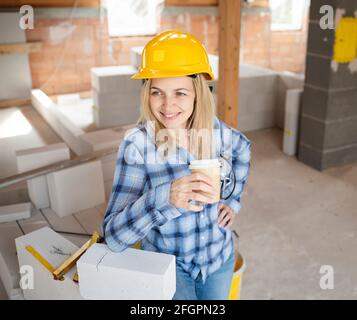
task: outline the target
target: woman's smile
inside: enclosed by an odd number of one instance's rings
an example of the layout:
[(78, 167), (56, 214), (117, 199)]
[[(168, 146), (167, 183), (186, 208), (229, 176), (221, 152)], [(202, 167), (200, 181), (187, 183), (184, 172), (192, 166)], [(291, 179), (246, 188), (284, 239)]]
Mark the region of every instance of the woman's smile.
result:
[(182, 112), (172, 113), (166, 113), (160, 112), (160, 113), (166, 121), (167, 120), (171, 120), (171, 121), (176, 119), (181, 113)]

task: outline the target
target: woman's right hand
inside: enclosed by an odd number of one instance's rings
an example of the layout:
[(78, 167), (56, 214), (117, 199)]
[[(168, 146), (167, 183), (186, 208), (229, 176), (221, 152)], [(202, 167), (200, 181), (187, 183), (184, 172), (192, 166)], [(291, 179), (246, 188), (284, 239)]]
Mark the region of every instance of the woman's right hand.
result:
[(177, 208), (181, 208), (186, 209), (192, 211), (200, 211), (204, 209), (202, 205), (190, 203), (189, 201), (192, 200), (198, 201), (202, 203), (213, 203), (217, 190), (213, 187), (212, 182), (210, 178), (204, 174), (200, 172), (196, 172), (189, 175), (183, 177), (173, 181), (171, 185), (170, 196), (170, 203)]

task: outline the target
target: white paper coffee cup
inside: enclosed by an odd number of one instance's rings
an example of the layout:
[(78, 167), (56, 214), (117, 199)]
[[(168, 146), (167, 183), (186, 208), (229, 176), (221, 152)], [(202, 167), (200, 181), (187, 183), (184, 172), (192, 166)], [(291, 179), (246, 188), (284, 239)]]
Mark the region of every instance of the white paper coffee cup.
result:
[(218, 202), (220, 199), (220, 170), (221, 164), (219, 160), (217, 159), (203, 159), (201, 160), (194, 160), (190, 162), (189, 168), (192, 172), (192, 173), (196, 172), (200, 172), (211, 178), (212, 184), (217, 190), (217, 192), (215, 196), (212, 201), (212, 203)]

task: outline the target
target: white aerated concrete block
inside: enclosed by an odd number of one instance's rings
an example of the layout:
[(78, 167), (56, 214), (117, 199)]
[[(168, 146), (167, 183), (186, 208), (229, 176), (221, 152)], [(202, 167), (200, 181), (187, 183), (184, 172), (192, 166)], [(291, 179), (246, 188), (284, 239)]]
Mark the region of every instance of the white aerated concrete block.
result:
[(175, 256), (171, 255), (128, 248), (124, 251), (119, 253), (112, 252), (106, 244), (93, 244), (79, 260), (77, 264), (79, 279), (80, 292), (83, 297), (87, 299), (126, 299), (130, 300), (155, 299), (163, 300), (172, 299), (176, 289), (176, 271)]
[(95, 67), (91, 69), (91, 77), (92, 87), (98, 91), (102, 93), (119, 92), (121, 93), (126, 92), (140, 92), (141, 82), (130, 77), (137, 72), (136, 68), (130, 65), (123, 65), (121, 66)]
[(89, 147), (93, 151), (105, 150), (106, 149), (119, 146), (121, 141), (124, 138), (125, 130), (115, 131), (111, 129), (105, 129), (103, 130), (95, 131), (86, 133), (81, 136), (80, 138), (89, 145)]
[(123, 112), (127, 113), (132, 111), (134, 108), (139, 109), (140, 103), (140, 91), (135, 91), (127, 93), (128, 92), (122, 93), (115, 92), (113, 93), (103, 93), (99, 91), (92, 90), (94, 104), (98, 110), (106, 111), (107, 114), (119, 115)]
[(22, 287), (25, 299), (29, 299), (38, 300), (47, 299), (51, 300), (56, 299), (77, 300), (82, 298), (79, 292), (78, 285), (72, 280), (77, 268), (73, 268), (66, 273), (63, 281), (54, 280), (52, 274), (36, 259), (32, 255), (26, 248), (26, 246), (31, 246), (55, 268), (59, 267), (67, 258), (78, 250), (78, 247), (66, 239), (49, 228), (46, 227), (15, 239), (18, 258), (20, 268), (25, 265), (33, 267), (33, 289)]
[(112, 161), (110, 162), (102, 162), (103, 177), (104, 181), (113, 181), (116, 165), (116, 161)]
[(82, 129), (72, 122), (71, 118), (66, 116), (61, 110), (44, 92), (39, 89), (35, 89), (31, 91), (31, 100), (34, 107), (41, 115), (51, 127), (74, 152), (78, 155), (82, 155), (88, 153), (89, 151), (83, 147), (82, 141), (78, 137), (85, 133)]
[(216, 80), (217, 78), (218, 80), (219, 72), (219, 57), (217, 55), (209, 54), (208, 56), (210, 65), (212, 69), (212, 72)]
[(31, 170), (35, 169), (52, 164), (58, 162), (69, 159), (70, 157), (69, 149), (66, 144), (62, 143), (55, 143), (57, 144), (48, 145), (41, 147), (33, 148), (22, 150), (16, 151), (16, 155), (17, 163), (18, 173), (22, 173)]
[(141, 58), (142, 52), (144, 47), (132, 47), (130, 51), (130, 62), (135, 68), (139, 69), (141, 65)]
[(284, 127), (283, 146), (283, 152), (286, 154), (291, 156), (296, 154), (297, 150), (298, 143), (299, 129), (299, 121), (301, 110), (301, 101), (303, 90), (299, 89), (289, 89), (286, 94), (285, 117)]
[(49, 207), (50, 205), (48, 190), (46, 176), (42, 176), (27, 180), (27, 184), (29, 197), (37, 209), (40, 209)]
[(18, 260), (16, 254), (15, 239), (23, 235), (23, 233), (19, 226), (16, 222), (11, 222), (7, 223), (1, 223), (0, 226), (0, 277), (9, 298), (11, 299), (12, 296), (16, 295), (20, 289), (19, 284), (20, 277)]
[(105, 201), (104, 186), (101, 162), (99, 160), (87, 163), (51, 173), (47, 175), (47, 179), (51, 204), (51, 208), (61, 217), (69, 215), (73, 213), (99, 205)]
[[(17, 151), (16, 155), (18, 171), (20, 173), (35, 169), (62, 161), (70, 159), (70, 152), (68, 147), (63, 143), (59, 143), (41, 147), (22, 150)], [(27, 181), (29, 196), (32, 202), (39, 209), (46, 208), (50, 206), (48, 190), (46, 176), (40, 176)]]
[(124, 110), (120, 112), (118, 110), (114, 111), (110, 111), (109, 109), (99, 109), (94, 106), (93, 109), (93, 118), (97, 128), (107, 128), (121, 126), (136, 123), (139, 118), (140, 114), (140, 106), (133, 106)]
[(4, 206), (0, 207), (0, 223), (14, 221), (22, 219), (30, 218), (31, 214), (31, 204), (32, 203), (28, 202), (26, 203), (16, 204)]
[(112, 191), (113, 181), (112, 181), (109, 180), (104, 182), (105, 188), (105, 196), (107, 201), (109, 201)]

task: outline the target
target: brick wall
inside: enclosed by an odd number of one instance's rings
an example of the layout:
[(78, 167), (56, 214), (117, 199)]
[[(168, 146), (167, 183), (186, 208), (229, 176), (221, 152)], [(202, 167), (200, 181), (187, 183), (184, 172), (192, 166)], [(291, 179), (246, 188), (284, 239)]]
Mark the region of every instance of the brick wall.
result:
[(263, 13), (260, 15), (256, 14), (252, 15), (243, 15), (242, 20), (242, 38), (243, 54), (242, 58), (244, 62), (281, 71), (285, 70), (298, 73), (304, 73), (307, 39), (308, 17), (306, 16), (301, 30), (287, 31), (270, 31), (271, 18), (269, 13)]
[[(90, 69), (95, 66), (130, 64), (130, 47), (135, 46), (144, 46), (151, 37), (123, 37), (109, 38), (106, 17), (99, 17), (66, 19), (44, 18), (35, 19), (34, 30), (26, 30), (27, 41), (43, 41), (43, 50), (39, 53), (31, 53), (29, 57), (32, 79), (34, 88), (40, 88), (48, 94), (58, 94), (90, 90)], [(302, 31), (290, 32), (270, 32), (270, 14), (264, 15), (242, 15), (242, 38), (243, 62), (268, 67), (279, 70), (287, 70), (295, 72), (303, 72), (305, 61), (306, 39), (306, 25)], [(161, 16), (160, 32), (172, 28), (177, 28), (191, 33), (204, 43), (209, 53), (218, 55), (218, 29), (219, 17), (215, 15), (184, 14)]]

